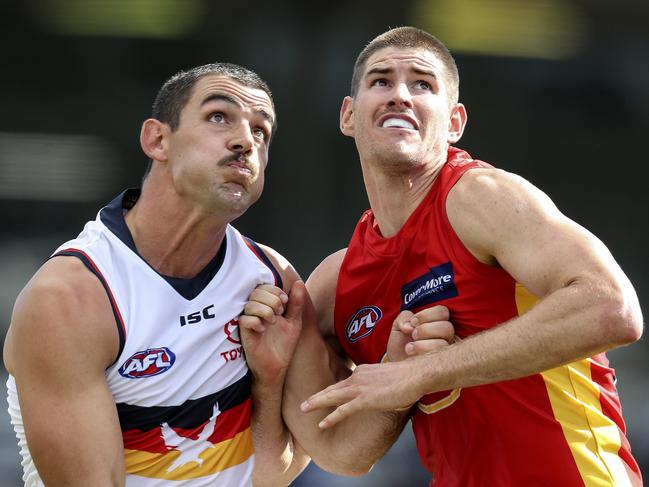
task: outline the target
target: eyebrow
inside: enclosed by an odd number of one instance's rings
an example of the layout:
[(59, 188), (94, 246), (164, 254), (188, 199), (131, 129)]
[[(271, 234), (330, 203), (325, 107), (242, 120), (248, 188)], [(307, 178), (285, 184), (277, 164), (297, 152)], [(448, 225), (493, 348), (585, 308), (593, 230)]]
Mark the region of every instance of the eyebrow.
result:
[[(394, 69), (390, 67), (384, 68), (372, 68), (366, 73), (366, 77), (375, 74), (388, 74), (394, 71)], [(432, 71), (414, 67), (409, 69), (416, 74), (430, 76), (434, 78), (438, 78), (437, 77), (436, 73)]]
[[(205, 98), (201, 103), (201, 107), (213, 101), (222, 101), (234, 105), (239, 108), (243, 108), (241, 104), (237, 100), (230, 96), (225, 94), (217, 93), (212, 93)], [(274, 125), (274, 117), (264, 109), (253, 109), (253, 112), (260, 115), (265, 119), (272, 125)]]

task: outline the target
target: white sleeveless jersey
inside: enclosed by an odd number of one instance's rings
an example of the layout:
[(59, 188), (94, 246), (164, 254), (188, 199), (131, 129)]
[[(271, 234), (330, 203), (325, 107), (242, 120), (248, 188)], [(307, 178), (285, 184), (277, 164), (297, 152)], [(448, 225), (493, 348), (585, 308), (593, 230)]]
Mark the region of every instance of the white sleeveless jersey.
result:
[[(271, 283), (281, 286), (281, 278), (258, 246), (231, 226), (227, 227), (224, 243), (212, 263), (193, 280), (162, 277), (138, 255), (123, 217), (123, 209), (132, 207), (138, 196), (127, 191), (100, 211), (96, 220), (88, 223), (79, 237), (62, 245), (53, 255), (76, 255), (101, 281), (112, 305), (120, 338), (120, 353), (115, 363), (106, 370), (106, 378), (116, 404), (123, 435), (127, 486), (146, 487), (176, 485), (199, 486), (250, 486), (254, 458), (250, 422), (250, 378), (238, 332), (238, 319), (251, 292), (258, 284)], [(25, 475), (34, 475), (33, 461), (25, 469)], [(17, 400), (11, 415), (16, 416)], [(23, 457), (30, 454), (23, 448)]]

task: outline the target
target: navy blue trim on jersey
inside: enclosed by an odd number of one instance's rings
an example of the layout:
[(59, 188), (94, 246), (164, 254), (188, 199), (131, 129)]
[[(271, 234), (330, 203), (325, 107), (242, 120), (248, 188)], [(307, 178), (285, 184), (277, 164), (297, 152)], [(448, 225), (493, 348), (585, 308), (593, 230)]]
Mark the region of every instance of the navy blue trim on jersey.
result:
[[(124, 219), (125, 210), (132, 209), (140, 195), (140, 189), (132, 188), (123, 192), (100, 211), (100, 219), (105, 226), (146, 263), (138, 252), (129, 229)], [(164, 279), (183, 297), (188, 300), (194, 299), (204, 290), (220, 269), (225, 257), (227, 246), (227, 239), (225, 235), (223, 241), (214, 258), (195, 276), (188, 279), (169, 276), (157, 273)]]
[(244, 236), (245, 241), (252, 247), (252, 249), (261, 261), (270, 269), (274, 276), (275, 280), (275, 285), (283, 290), (283, 282), (280, 274), (272, 263), (268, 257), (256, 242), (249, 238)]
[(71, 248), (69, 249), (65, 249), (51, 256), (50, 258), (58, 256), (71, 256), (80, 259), (83, 264), (97, 277), (104, 288), (109, 299), (110, 303), (116, 322), (119, 339), (119, 348), (115, 360), (106, 368), (109, 368), (115, 364), (122, 353), (125, 343), (125, 327), (120, 313), (109, 286), (101, 272), (87, 254), (80, 250)]
[(147, 431), (157, 427), (166, 422), (171, 426), (178, 428), (191, 429), (198, 427), (212, 415), (214, 405), (217, 403), (221, 412), (239, 405), (251, 397), (251, 388), (252, 376), (249, 370), (245, 376), (227, 387), (217, 392), (198, 399), (188, 400), (177, 406), (140, 406), (123, 403), (116, 404), (121, 430), (126, 431), (133, 429), (138, 429), (142, 431)]

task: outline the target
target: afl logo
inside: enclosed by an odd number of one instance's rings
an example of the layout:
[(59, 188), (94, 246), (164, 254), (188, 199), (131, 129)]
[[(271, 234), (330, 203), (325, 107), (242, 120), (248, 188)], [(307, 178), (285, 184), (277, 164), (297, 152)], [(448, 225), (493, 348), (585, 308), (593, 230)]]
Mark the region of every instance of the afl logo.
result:
[(369, 335), (382, 317), (382, 312), (377, 306), (365, 306), (357, 311), (348, 322), (345, 330), (345, 334), (348, 341), (352, 343), (357, 341)]
[(137, 352), (124, 362), (117, 372), (124, 377), (130, 379), (150, 377), (164, 373), (172, 367), (175, 361), (176, 357), (172, 351), (165, 347), (160, 347)]

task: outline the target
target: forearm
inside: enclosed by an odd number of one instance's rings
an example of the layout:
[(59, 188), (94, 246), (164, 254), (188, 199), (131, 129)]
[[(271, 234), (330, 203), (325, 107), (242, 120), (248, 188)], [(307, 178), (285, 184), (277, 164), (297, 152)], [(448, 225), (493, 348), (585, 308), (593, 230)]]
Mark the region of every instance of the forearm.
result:
[[(305, 449), (317, 465), (324, 470), (338, 475), (349, 476), (360, 476), (369, 472), (374, 465), (388, 450), (398, 438), (409, 417), (409, 412), (385, 411), (364, 411), (356, 413), (344, 421), (326, 429), (319, 428), (318, 424), (333, 408), (305, 413), (295, 406), (310, 395), (301, 393), (299, 399), (292, 400), (288, 399), (284, 409), (285, 417), (292, 417), (303, 424), (296, 428)], [(312, 388), (311, 393), (319, 392)]]
[(629, 307), (622, 301), (626, 298), (603, 287), (599, 289), (589, 282), (574, 282), (544, 297), (528, 312), (499, 326), (468, 338), (432, 355), (422, 357), (418, 360), (427, 372), (422, 375), (422, 391), (426, 393), (520, 378), (594, 355), (637, 339), (634, 328), (627, 326), (629, 322), (637, 321), (639, 310), (635, 309), (632, 302)]
[(253, 474), (253, 486), (258, 487), (270, 486), (274, 487), (288, 485), (306, 466), (310, 459), (298, 443), (294, 441), (282, 419), (281, 413), (282, 405), (282, 383), (268, 384), (263, 385), (253, 382), (252, 393), (252, 412), (251, 423), (255, 453), (255, 464)]
[(311, 336), (308, 328), (303, 331), (302, 340), (298, 346), (288, 374), (284, 393), (283, 412), (286, 423), (305, 450), (322, 469), (341, 475), (354, 476), (367, 473), (397, 439), (408, 419), (408, 412), (366, 410), (358, 413), (331, 428), (321, 429), (318, 424), (331, 412), (332, 408), (321, 409), (306, 413), (300, 409), (300, 405), (313, 394), (349, 376), (350, 372), (330, 348), (326, 345), (316, 330)]

